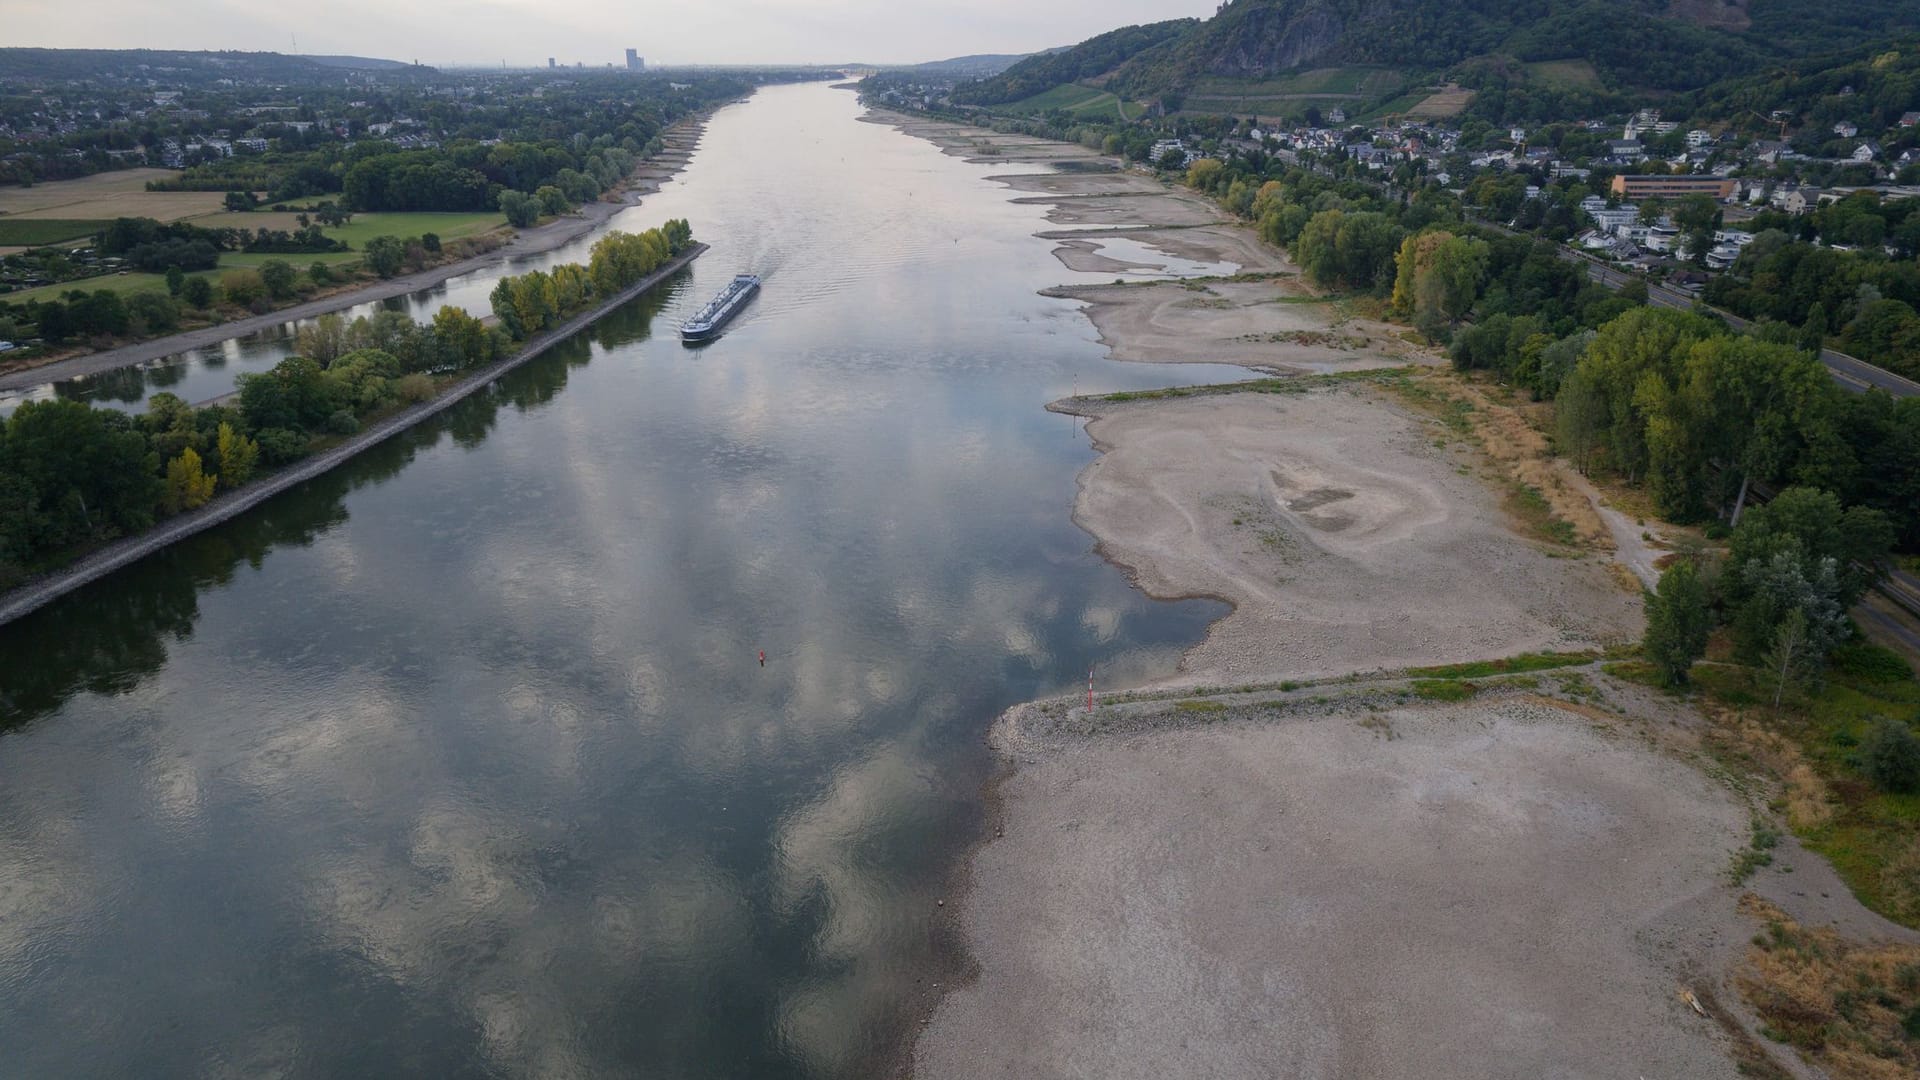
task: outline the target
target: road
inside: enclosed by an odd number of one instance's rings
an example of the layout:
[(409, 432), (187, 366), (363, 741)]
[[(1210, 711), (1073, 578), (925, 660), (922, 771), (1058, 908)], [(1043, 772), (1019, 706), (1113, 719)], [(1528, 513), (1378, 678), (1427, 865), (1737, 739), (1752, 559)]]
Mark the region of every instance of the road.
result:
[[(1830, 349), (1822, 349), (1820, 357), (1834, 379), (1844, 388), (1854, 392), (1880, 389), (1897, 398), (1920, 395), (1920, 384), (1849, 355)], [(1744, 331), (1750, 325), (1750, 321), (1704, 303), (1685, 293), (1654, 282), (1646, 281), (1649, 304), (1679, 310), (1693, 310), (1698, 306), (1722, 319), (1732, 328)], [(1593, 280), (1617, 290), (1634, 280), (1645, 280), (1637, 275), (1616, 269), (1589, 255), (1562, 244), (1555, 247), (1561, 258), (1586, 265)], [(1476, 217), (1475, 223), (1512, 235), (1530, 235)]]

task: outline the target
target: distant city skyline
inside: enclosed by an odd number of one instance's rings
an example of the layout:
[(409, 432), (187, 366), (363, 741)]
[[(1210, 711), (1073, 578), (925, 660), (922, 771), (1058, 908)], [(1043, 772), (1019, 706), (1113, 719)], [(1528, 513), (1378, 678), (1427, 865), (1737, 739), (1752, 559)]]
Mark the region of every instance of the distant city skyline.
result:
[(530, 0), (484, 0), (416, 10), (364, 0), (339, 0), (324, 10), (263, 8), (230, 0), (183, 0), (171, 6), (112, 0), (75, 4), (44, 0), (9, 0), (7, 46), (60, 48), (218, 49), (360, 55), (436, 65), (540, 67), (553, 57), (559, 66), (625, 67), (626, 48), (633, 47), (649, 64), (912, 63), (977, 53), (1020, 53), (1064, 45), (1131, 23), (1213, 14), (1219, 0), (1056, 0), (1042, 5), (1006, 0), (718, 0), (694, 5), (658, 0), (590, 0), (568, 5), (535, 4)]

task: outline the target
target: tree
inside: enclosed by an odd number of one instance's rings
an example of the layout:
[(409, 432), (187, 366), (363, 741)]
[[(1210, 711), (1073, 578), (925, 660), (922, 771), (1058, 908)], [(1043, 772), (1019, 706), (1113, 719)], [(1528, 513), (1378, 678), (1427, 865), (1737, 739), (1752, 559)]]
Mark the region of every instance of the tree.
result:
[(167, 470), (164, 504), (169, 513), (178, 513), (200, 507), (212, 497), (217, 477), (203, 473), (201, 457), (190, 447), (168, 463)]
[(1416, 326), (1430, 337), (1437, 338), (1442, 327), (1451, 328), (1464, 318), (1476, 300), (1487, 271), (1491, 248), (1483, 241), (1438, 231), (1408, 237), (1402, 244), (1397, 257), (1393, 304), (1400, 312), (1413, 315)]
[(181, 289), (181, 297), (184, 302), (197, 309), (204, 309), (210, 306), (213, 301), (213, 290), (212, 283), (202, 275), (186, 279)]
[[(1767, 562), (1784, 552), (1799, 562), (1803, 578), (1817, 577), (1820, 563), (1831, 560), (1836, 567), (1837, 597), (1842, 607), (1855, 605), (1883, 572), (1881, 566), (1892, 547), (1893, 531), (1884, 514), (1865, 506), (1844, 507), (1833, 492), (1798, 486), (1783, 489), (1771, 502), (1749, 511), (1735, 530), (1730, 543), (1729, 566), (1734, 581), (1740, 581), (1747, 565)], [(1735, 593), (1733, 600), (1744, 600), (1744, 593)]]
[(1770, 648), (1766, 655), (1766, 667), (1775, 684), (1772, 706), (1778, 709), (1788, 686), (1797, 684), (1807, 677), (1813, 649), (1809, 637), (1806, 617), (1800, 609), (1793, 608), (1775, 629)]
[(558, 216), (566, 213), (571, 207), (571, 203), (565, 191), (555, 185), (545, 185), (534, 191), (534, 198), (539, 202), (542, 213), (551, 216)]
[(268, 260), (259, 267), (259, 275), (268, 293), (275, 299), (284, 300), (293, 296), (297, 273), (290, 264), (282, 260)]
[(1835, 559), (1822, 558), (1808, 571), (1799, 556), (1796, 541), (1764, 562), (1748, 562), (1729, 581), (1743, 594), (1734, 621), (1736, 643), (1744, 657), (1762, 659), (1783, 682), (1817, 679), (1828, 654), (1851, 634)]
[(221, 485), (228, 488), (235, 488), (244, 484), (251, 478), (259, 456), (259, 446), (257, 442), (237, 432), (230, 423), (222, 422), (218, 428), (217, 447), (219, 470), (218, 478)]
[(539, 202), (526, 193), (509, 188), (501, 191), (498, 202), (499, 208), (507, 218), (509, 224), (517, 228), (530, 227), (537, 221), (541, 211)]
[(1666, 685), (1676, 687), (1686, 684), (1691, 665), (1704, 656), (1713, 621), (1708, 592), (1692, 562), (1683, 560), (1675, 563), (1661, 575), (1656, 591), (1646, 595), (1647, 630), (1644, 641), (1644, 650), (1648, 658), (1658, 669)]
[(177, 264), (168, 267), (165, 273), (166, 288), (170, 295), (179, 296), (185, 283), (185, 273)]
[(347, 330), (345, 322), (339, 314), (330, 313), (321, 316), (312, 323), (296, 330), (294, 349), (295, 354), (312, 359), (323, 367), (329, 366), (347, 350)]
[(332, 274), (326, 263), (319, 261), (314, 261), (308, 269), (308, 277), (315, 285), (324, 285), (332, 282)]
[(364, 249), (364, 261), (380, 278), (391, 278), (399, 271), (405, 259), (405, 247), (399, 238), (391, 236), (380, 236), (368, 240)]

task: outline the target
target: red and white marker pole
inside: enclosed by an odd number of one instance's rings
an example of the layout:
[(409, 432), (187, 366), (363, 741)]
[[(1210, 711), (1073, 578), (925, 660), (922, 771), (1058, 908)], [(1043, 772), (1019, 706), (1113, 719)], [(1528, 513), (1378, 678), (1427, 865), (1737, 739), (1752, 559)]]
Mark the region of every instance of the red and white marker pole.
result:
[(1088, 690), (1087, 707), (1090, 713), (1094, 708), (1094, 696), (1093, 669), (1090, 667), (1088, 675)]

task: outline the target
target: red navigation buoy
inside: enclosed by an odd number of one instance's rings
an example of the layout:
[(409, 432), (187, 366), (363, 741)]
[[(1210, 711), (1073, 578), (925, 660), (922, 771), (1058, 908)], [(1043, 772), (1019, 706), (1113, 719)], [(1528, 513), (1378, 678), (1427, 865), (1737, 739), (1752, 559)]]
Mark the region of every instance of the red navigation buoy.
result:
[(765, 666), (766, 655), (764, 650), (760, 650), (758, 654), (759, 665), (763, 667)]

